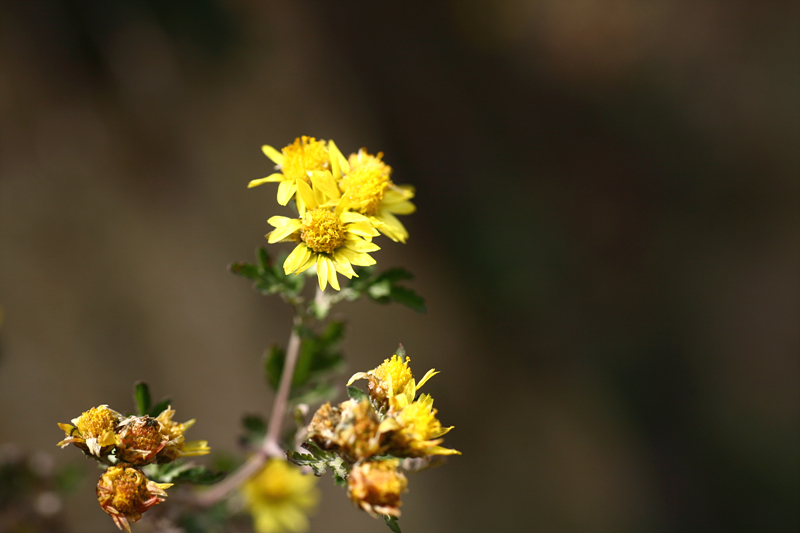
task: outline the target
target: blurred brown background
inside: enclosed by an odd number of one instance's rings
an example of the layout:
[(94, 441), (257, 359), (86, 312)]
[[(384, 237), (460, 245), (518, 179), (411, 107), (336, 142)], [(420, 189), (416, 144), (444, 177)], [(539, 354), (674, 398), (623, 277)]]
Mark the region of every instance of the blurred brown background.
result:
[[(398, 183), (416, 184), (418, 213), (404, 219), (412, 237), (405, 247), (382, 239), (378, 266), (406, 265), (418, 275), (413, 287), (428, 298), (428, 315), (362, 302), (339, 307), (349, 320), (348, 374), (375, 366), (403, 342), (418, 374), (433, 366), (442, 371), (429, 385), (444, 424), (456, 426), (446, 443), (465, 452), (442, 468), (412, 476), (400, 523), (407, 532), (540, 531), (546, 532), (797, 531), (800, 519), (800, 2), (657, 0), (458, 0), (355, 2), (177, 0), (0, 1), (0, 307), (0, 442), (53, 453), (59, 463), (82, 460), (74, 450), (56, 450), (57, 425), (100, 403), (129, 410), (132, 381), (146, 379), (158, 397), (170, 395), (181, 419), (198, 418), (190, 436), (209, 439), (213, 448), (234, 451), (242, 412), (267, 413), (271, 398), (258, 371), (263, 348), (286, 339), (291, 318), (283, 304), (259, 296), (225, 270), (231, 261), (250, 260), (277, 209), (273, 185), (247, 191), (246, 183), (272, 171), (259, 146), (283, 146), (302, 134), (335, 140), (344, 151), (384, 151)], [(386, 531), (385, 526), (357, 511), (326, 476), (324, 501), (311, 526), (318, 532)], [(67, 504), (77, 531), (114, 531), (87, 483)]]

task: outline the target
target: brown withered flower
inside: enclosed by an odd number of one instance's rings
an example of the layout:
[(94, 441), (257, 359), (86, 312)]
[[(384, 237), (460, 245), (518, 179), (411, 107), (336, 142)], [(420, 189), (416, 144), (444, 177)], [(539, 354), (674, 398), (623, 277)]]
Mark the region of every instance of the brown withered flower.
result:
[(169, 483), (161, 484), (148, 480), (141, 471), (125, 463), (120, 463), (119, 465), (110, 467), (99, 479), (96, 490), (99, 504), (104, 511), (111, 516), (118, 528), (127, 532), (131, 533), (130, 524), (140, 520), (143, 513), (155, 505), (164, 501), (167, 495), (164, 489), (173, 485)]
[(349, 498), (359, 507), (374, 517), (379, 514), (399, 517), (401, 513), (399, 507), (401, 506), (400, 495), (407, 489), (407, 479), (404, 474), (397, 469), (399, 461), (394, 459), (382, 461), (370, 461), (355, 465), (352, 469), (347, 482)]

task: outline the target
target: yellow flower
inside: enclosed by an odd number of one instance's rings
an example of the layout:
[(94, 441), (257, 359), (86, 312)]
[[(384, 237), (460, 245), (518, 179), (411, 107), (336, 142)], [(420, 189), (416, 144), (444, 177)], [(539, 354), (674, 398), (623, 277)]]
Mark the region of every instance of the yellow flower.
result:
[[(330, 194), (337, 194), (336, 184), (330, 172), (331, 166), (329, 152), (324, 140), (317, 141), (314, 137), (303, 136), (295, 139), (294, 143), (285, 147), (279, 152), (271, 146), (267, 145), (262, 146), (263, 153), (276, 164), (276, 170), (281, 170), (264, 178), (253, 180), (248, 184), (248, 189), (269, 182), (280, 182), (277, 198), (280, 205), (286, 205), (296, 194), (298, 182), (304, 182)], [(298, 197), (298, 209), (302, 209), (299, 203), (303, 200)]]
[(401, 513), (399, 509), (401, 505), (400, 494), (407, 489), (407, 477), (397, 470), (399, 460), (386, 460), (384, 461), (371, 461), (355, 465), (350, 472), (348, 479), (348, 496), (359, 507), (375, 518), (378, 514), (399, 517)]
[(364, 459), (383, 453), (386, 448), (382, 441), (379, 417), (366, 398), (359, 402), (352, 399), (341, 403), (335, 408), (328, 402), (317, 411), (308, 427), (308, 438), (313, 441), (323, 450), (338, 451), (352, 461)]
[(300, 469), (285, 461), (273, 459), (269, 461), (261, 472), (244, 484), (241, 490), (245, 498), (247, 508), (252, 515), (257, 533), (298, 532), (307, 531), (309, 524), (306, 515), (318, 504), (319, 492), (316, 488), (317, 477), (302, 474)]
[[(339, 189), (346, 200), (349, 209), (367, 216), (379, 231), (393, 240), (405, 243), (409, 233), (395, 215), (399, 214), (404, 215), (413, 213), (416, 209), (410, 199), (414, 197), (414, 188), (408, 185), (398, 186), (390, 180), (391, 168), (382, 161), (383, 153), (379, 153), (375, 156), (371, 155), (363, 148), (356, 154), (351, 154), (348, 162), (332, 141), (330, 147), (333, 177), (338, 181)], [(337, 195), (330, 198), (338, 198)]]
[(358, 379), (368, 378), (368, 392), (377, 405), (384, 407), (389, 404), (391, 399), (402, 395), (402, 401), (398, 398), (394, 401), (400, 408), (412, 402), (418, 389), (432, 377), (439, 373), (431, 368), (417, 384), (408, 365), (410, 358), (406, 357), (404, 359), (395, 354), (373, 370), (354, 374), (348, 381), (348, 386)]
[(100, 457), (110, 452), (115, 442), (115, 428), (122, 419), (122, 415), (115, 411), (109, 409), (107, 405), (102, 405), (90, 409), (71, 421), (73, 425), (59, 423), (58, 426), (66, 433), (67, 438), (61, 441), (57, 445), (63, 448), (71, 443), (95, 456)]
[(437, 410), (433, 408), (433, 398), (429, 395), (423, 394), (417, 401), (407, 404), (403, 408), (393, 412), (393, 416), (385, 419), (381, 424), (380, 432), (390, 434), (388, 453), (400, 457), (422, 457), (432, 455), (461, 455), (459, 451), (438, 446), (443, 441), (441, 437), (450, 431), (452, 427), (443, 428), (439, 420), (435, 417)]
[(267, 235), (269, 243), (293, 241), (299, 243), (284, 261), (284, 270), (287, 275), (291, 273), (299, 274), (312, 266), (316, 265), (320, 289), (324, 290), (328, 283), (336, 290), (340, 290), (337, 275), (337, 271), (348, 278), (356, 275), (351, 265), (370, 266), (376, 262), (368, 253), (381, 249), (370, 240), (379, 234), (364, 215), (353, 212), (345, 211), (345, 202), (339, 201), (334, 208), (323, 205), (325, 198), (302, 180), (297, 182), (298, 206), (304, 206), (300, 213), (301, 218), (295, 219), (279, 216), (272, 216), (268, 221), (275, 229)]
[(157, 416), (156, 420), (160, 423), (160, 430), (162, 435), (167, 441), (165, 446), (158, 454), (157, 462), (162, 463), (169, 462), (181, 457), (188, 456), (195, 456), (204, 455), (210, 453), (210, 448), (206, 440), (185, 441), (184, 432), (194, 425), (195, 420), (193, 419), (183, 423), (178, 423), (171, 420), (176, 412), (170, 406)]
[(127, 533), (131, 533), (130, 524), (139, 520), (144, 512), (165, 499), (168, 494), (163, 490), (173, 485), (169, 483), (159, 484), (148, 480), (142, 472), (124, 463), (106, 469), (105, 473), (99, 479), (96, 490), (99, 504), (104, 511), (110, 515), (119, 529), (124, 529)]

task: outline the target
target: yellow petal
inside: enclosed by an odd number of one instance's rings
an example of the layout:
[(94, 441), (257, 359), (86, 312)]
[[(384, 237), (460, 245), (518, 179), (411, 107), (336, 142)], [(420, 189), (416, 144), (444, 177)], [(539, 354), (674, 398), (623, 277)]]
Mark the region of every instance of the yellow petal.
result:
[(392, 213), (385, 209), (382, 209), (376, 216), (378, 224), (374, 224), (377, 229), (396, 242), (400, 242), (405, 243), (408, 237), (408, 233), (403, 225)]
[(321, 191), (326, 197), (333, 199), (338, 199), (341, 195), (338, 187), (331, 173), (327, 171), (315, 171), (311, 173), (311, 180), (314, 187)]
[(327, 265), (323, 263), (326, 261), (326, 257), (320, 254), (317, 258), (317, 272), (320, 290), (324, 291), (327, 285), (328, 281), (328, 270)]
[(303, 203), (306, 209), (315, 209), (318, 205), (316, 201), (312, 190), (310, 186), (302, 179), (297, 180), (297, 193), (299, 198)]
[(270, 244), (282, 241), (301, 228), (302, 224), (299, 219), (291, 219), (290, 221), (274, 230), (268, 234), (268, 241)]
[(277, 228), (281, 227), (293, 220), (292, 218), (283, 216), (272, 216), (267, 222), (271, 225)]
[(350, 377), (350, 378), (346, 384), (346, 386), (350, 386), (355, 381), (360, 379), (364, 379), (368, 377), (368, 373), (364, 372), (359, 372)]
[(346, 226), (347, 231), (354, 234), (367, 237), (374, 237), (380, 235), (379, 231), (374, 228), (371, 223), (367, 222), (359, 222), (357, 223), (353, 223)]
[(340, 158), (343, 159), (343, 156), (336, 145), (333, 140), (328, 140), (328, 148), (329, 152), (333, 178), (337, 180), (341, 179), (342, 175), (340, 164)]
[(389, 212), (402, 215), (406, 215), (414, 213), (416, 209), (415, 205), (409, 201), (405, 201), (394, 204), (384, 204), (384, 208)]
[(369, 223), (369, 218), (359, 213), (352, 211), (348, 211), (340, 214), (340, 219), (345, 223), (353, 223), (364, 222)]
[(356, 252), (367, 253), (376, 251), (381, 249), (380, 247), (373, 243), (362, 239), (347, 239), (345, 242), (345, 247)]
[(332, 288), (338, 291), (340, 290), (338, 279), (334, 263), (329, 259), (325, 257), (325, 265), (328, 270), (328, 280)]
[(271, 146), (267, 145), (263, 145), (262, 150), (265, 155), (278, 165), (283, 165), (285, 161), (285, 158), (283, 154), (275, 149)]
[(440, 372), (435, 371), (435, 369), (430, 369), (423, 377), (420, 381), (416, 383), (416, 388), (418, 389), (422, 387), (427, 381), (435, 375), (439, 373)]
[(283, 174), (279, 173), (275, 173), (263, 178), (252, 180), (248, 184), (248, 188), (252, 188), (267, 182), (279, 182), (284, 180)]
[(342, 248), (338, 250), (351, 264), (359, 266), (371, 266), (377, 262), (370, 256), (365, 253), (356, 252), (347, 248)]
[(285, 181), (282, 181), (279, 186), (277, 196), (277, 200), (280, 205), (287, 205), (288, 203), (294, 195), (297, 188), (296, 182), (293, 180), (289, 180)]
[(283, 265), (285, 274), (288, 275), (291, 273), (295, 272), (306, 263), (311, 254), (311, 250), (304, 244), (300, 243), (287, 257)]
[(349, 279), (354, 276), (358, 277), (352, 268), (350, 264), (349, 260), (340, 253), (339, 250), (335, 250), (333, 256), (334, 265), (337, 271), (345, 276)]

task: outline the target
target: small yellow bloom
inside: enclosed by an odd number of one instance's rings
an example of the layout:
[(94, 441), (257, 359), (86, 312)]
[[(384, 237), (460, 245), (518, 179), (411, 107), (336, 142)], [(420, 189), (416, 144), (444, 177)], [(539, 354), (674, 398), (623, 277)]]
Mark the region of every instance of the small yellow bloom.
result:
[(333, 166), (333, 176), (338, 182), (339, 190), (348, 203), (348, 208), (366, 216), (379, 231), (393, 240), (405, 243), (409, 233), (395, 215), (404, 215), (413, 213), (417, 208), (410, 201), (414, 196), (414, 189), (410, 186), (397, 186), (390, 180), (391, 168), (382, 161), (383, 153), (379, 152), (376, 156), (370, 155), (364, 147), (356, 154), (351, 154), (348, 162), (334, 144), (330, 143), (331, 162), (337, 162)]
[(383, 453), (386, 449), (380, 429), (380, 419), (366, 398), (360, 402), (353, 399), (341, 403), (335, 408), (328, 402), (317, 411), (308, 427), (308, 438), (317, 444), (321, 449), (339, 452), (352, 461), (368, 458)]
[(194, 419), (181, 423), (174, 422), (172, 418), (176, 412), (170, 406), (156, 418), (160, 424), (160, 430), (163, 436), (167, 441), (166, 445), (158, 454), (157, 459), (159, 463), (169, 462), (181, 457), (188, 456), (195, 456), (204, 455), (210, 453), (210, 448), (206, 440), (185, 441), (184, 433), (196, 423)]
[(438, 373), (433, 369), (429, 370), (419, 382), (415, 380), (409, 367), (410, 358), (403, 359), (395, 354), (373, 370), (354, 374), (348, 381), (348, 386), (358, 379), (368, 379), (368, 390), (371, 397), (379, 406), (389, 405), (391, 398), (401, 408), (414, 400), (417, 390), (432, 377)]
[(100, 457), (110, 452), (115, 443), (115, 429), (117, 425), (123, 418), (118, 412), (109, 409), (107, 405), (102, 405), (91, 409), (71, 421), (73, 425), (59, 423), (58, 426), (66, 433), (67, 438), (61, 441), (57, 445), (63, 448), (69, 444), (73, 444), (95, 456)]
[(104, 511), (110, 515), (119, 529), (131, 533), (130, 524), (139, 520), (144, 512), (165, 499), (168, 494), (163, 490), (173, 485), (169, 483), (159, 484), (148, 480), (141, 471), (124, 463), (106, 469), (105, 473), (99, 479), (96, 490), (99, 504)]
[(407, 488), (407, 479), (404, 474), (397, 470), (399, 460), (386, 460), (384, 461), (371, 461), (355, 465), (352, 469), (348, 478), (348, 496), (359, 507), (374, 517), (379, 514), (399, 517), (401, 513), (399, 509), (401, 505), (400, 496)]
[(388, 418), (382, 422), (380, 431), (389, 435), (388, 453), (400, 457), (423, 457), (431, 455), (461, 455), (459, 451), (438, 446), (444, 441), (441, 437), (450, 431), (452, 427), (443, 428), (439, 420), (435, 417), (437, 410), (433, 408), (433, 400), (430, 395), (424, 394), (416, 401), (408, 404)]
[(301, 532), (306, 531), (309, 526), (307, 515), (317, 505), (320, 492), (316, 489), (317, 477), (302, 474), (299, 468), (285, 461), (273, 459), (269, 461), (261, 472), (244, 484), (241, 490), (245, 498), (247, 508), (253, 517), (256, 533)]
[(366, 217), (354, 212), (346, 211), (346, 202), (340, 200), (333, 209), (327, 206), (325, 196), (302, 180), (297, 183), (298, 206), (303, 206), (300, 212), (301, 218), (295, 219), (279, 216), (272, 216), (268, 221), (275, 229), (266, 236), (269, 243), (286, 242), (298, 242), (297, 246), (289, 255), (284, 263), (284, 270), (287, 275), (291, 273), (298, 274), (316, 265), (320, 289), (324, 290), (328, 283), (336, 290), (340, 290), (337, 276), (337, 272), (348, 278), (356, 275), (351, 265), (370, 266), (376, 262), (368, 253), (381, 249), (370, 240), (379, 234)]
[[(276, 164), (276, 170), (281, 170), (264, 178), (253, 180), (248, 184), (248, 189), (269, 182), (280, 182), (277, 198), (280, 205), (285, 205), (296, 195), (298, 182), (302, 182), (333, 194), (337, 194), (336, 185), (330, 172), (331, 167), (329, 151), (324, 140), (317, 141), (314, 137), (303, 136), (295, 139), (294, 143), (283, 148), (280, 152), (268, 144), (262, 147), (263, 153)], [(302, 209), (300, 203), (302, 199), (298, 197), (298, 209)]]

